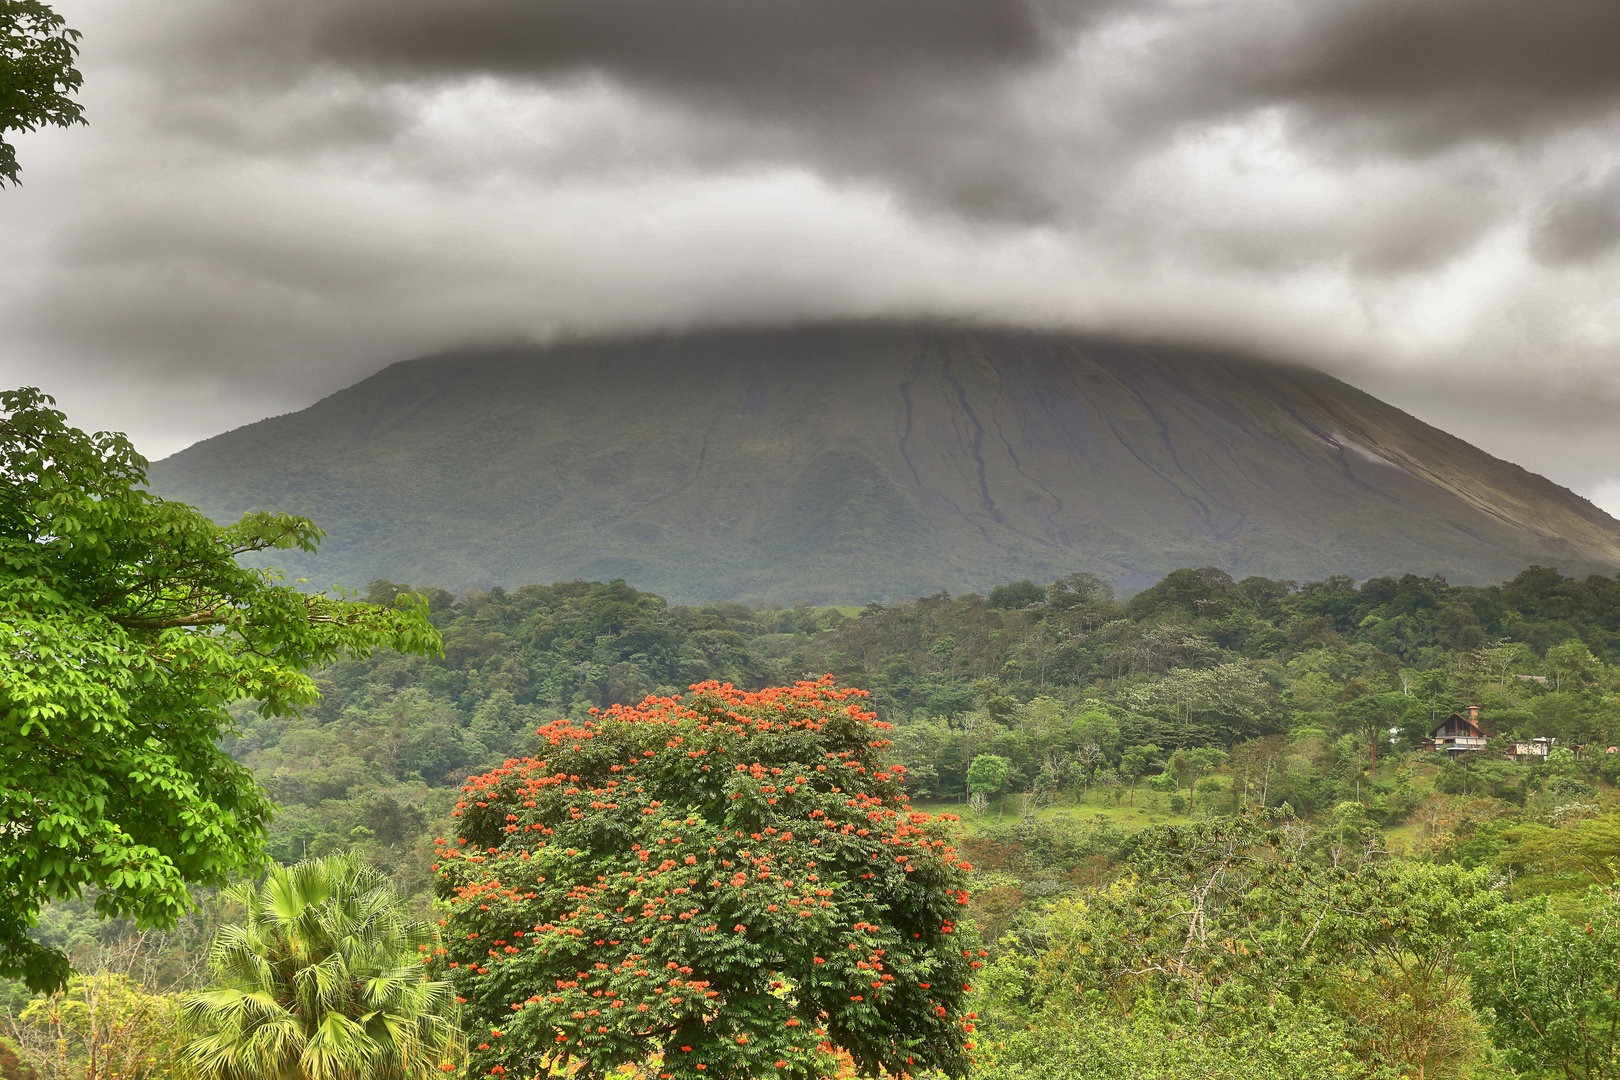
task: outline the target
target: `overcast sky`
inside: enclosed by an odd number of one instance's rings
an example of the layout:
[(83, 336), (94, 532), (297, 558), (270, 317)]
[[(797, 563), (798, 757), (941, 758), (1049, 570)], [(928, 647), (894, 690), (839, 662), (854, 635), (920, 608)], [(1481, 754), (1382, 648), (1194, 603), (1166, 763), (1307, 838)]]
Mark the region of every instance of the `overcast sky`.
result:
[(1620, 2), (1603, 0), (254, 0), (61, 0), (57, 7), (82, 33), (87, 127), (16, 137), (25, 185), (0, 193), (0, 382), (44, 386), (81, 426), (128, 430), (153, 458), (230, 427), (300, 407), (389, 363), (458, 344), (811, 317), (942, 316), (1142, 334), (1237, 346), (1322, 368), (1620, 511)]

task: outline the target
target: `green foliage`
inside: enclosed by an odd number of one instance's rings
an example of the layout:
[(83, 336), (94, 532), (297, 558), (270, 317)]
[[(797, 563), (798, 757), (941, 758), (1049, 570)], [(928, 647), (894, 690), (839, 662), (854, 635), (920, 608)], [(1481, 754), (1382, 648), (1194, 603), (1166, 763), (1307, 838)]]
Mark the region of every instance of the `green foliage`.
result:
[(292, 1080), (404, 1080), (457, 1069), (465, 1052), (452, 990), (448, 982), (429, 978), (424, 965), (441, 938), (428, 924), (407, 919), (385, 876), (351, 856), (310, 861), (272, 870), (263, 883), (235, 886), (227, 895), (245, 907), (244, 922), (221, 927), (210, 952), (210, 964), (224, 987), (188, 996), (184, 1003), (186, 1019), (196, 1033), (184, 1050), (189, 1073), (200, 1080), (243, 1080), (268, 1076)]
[(991, 754), (983, 754), (975, 757), (970, 764), (968, 771), (968, 787), (970, 792), (993, 796), (1000, 793), (1004, 789), (1011, 771), (1011, 766), (1007, 759)]
[[(1421, 801), (1421, 792), (1385, 790), (1387, 769), (1454, 707), (1482, 703), (1485, 725), (1506, 741), (1542, 736), (1603, 747), (1620, 741), (1614, 672), (1604, 663), (1588, 670), (1592, 682), (1559, 690), (1530, 643), (1553, 631), (1536, 619), (1554, 609), (1570, 633), (1594, 634), (1616, 620), (1610, 579), (1573, 580), (1538, 570), (1494, 590), (1455, 589), (1433, 578), (1376, 579), (1361, 586), (1245, 579), (1225, 594), (1231, 610), (1252, 620), (1243, 635), (1231, 636), (1224, 621), (1159, 610), (1140, 622), (1129, 619), (1102, 584), (1074, 574), (1053, 583), (1044, 602), (1016, 610), (990, 608), (982, 596), (935, 596), (847, 613), (835, 608), (751, 608), (735, 603), (683, 608), (620, 582), (569, 582), (452, 595), (430, 588), (431, 620), (447, 641), (442, 660), (381, 655), (336, 665), (316, 675), (324, 700), (293, 717), (237, 713), (242, 730), (225, 743), (236, 760), (253, 768), (284, 810), (271, 827), (270, 850), (280, 862), (357, 846), (405, 868), (412, 890), (426, 884), (425, 824), (464, 777), (530, 751), (533, 728), (547, 717), (672, 693), (709, 678), (746, 686), (786, 684), (806, 671), (827, 672), (871, 690), (879, 713), (900, 723), (894, 740), (920, 798), (966, 799), (972, 758), (991, 753), (1010, 762), (1009, 786), (1089, 792), (1093, 777), (1111, 767), (1129, 779), (1121, 755), (1128, 746), (1158, 745), (1148, 778), (1178, 749), (1262, 745), (1292, 730), (1310, 747), (1233, 760), (1214, 774), (1238, 782), (1237, 801), (1287, 802), (1305, 815), (1362, 800), (1381, 827), (1396, 824)], [(1492, 635), (1521, 631), (1527, 640), (1459, 655), (1442, 650), (1431, 623), (1441, 601), (1472, 597)], [(1522, 803), (1531, 767), (1507, 762), (1487, 776), (1466, 758), (1457, 793)], [(1381, 744), (1372, 776), (1373, 739), (1384, 725), (1401, 728), (1394, 743)], [(378, 580), (368, 596), (384, 603), (405, 587)], [(1225, 791), (1209, 807), (1231, 809)]]
[[(1396, 862), (1375, 852), (1358, 854), (1276, 812), (1253, 811), (1230, 820), (1146, 829), (1135, 838), (1129, 874), (1093, 891), (1052, 905), (1026, 934), (1002, 939), (1003, 951), (987, 974), (987, 1040), (1045, 1038), (1072, 1025), (1086, 1030), (1088, 1040), (1114, 1044), (1138, 1018), (1149, 1017), (1197, 1055), (1200, 1045), (1264, 1044), (1297, 1020), (1325, 1047), (1345, 1047), (1354, 1055), (1356, 1076), (1401, 1069), (1405, 1075), (1452, 1076), (1480, 1053), (1481, 1036), (1464, 1003), (1459, 947), (1500, 905), (1483, 872)], [(1044, 1075), (1038, 1055), (1020, 1050), (1016, 1057), (1034, 1075)], [(1183, 1075), (1162, 1062), (1145, 1075)]]
[(13, 1044), (8, 1040), (0, 1038), (0, 1080), (38, 1080), (38, 1073), (28, 1065), (18, 1054)]
[[(1188, 811), (1228, 815), (1244, 805), (1289, 806), (1352, 845), (1367, 830), (1410, 824), (1417, 849), (1460, 866), (1496, 868), (1520, 813), (1542, 821), (1557, 810), (1561, 828), (1604, 794), (1564, 796), (1543, 767), (1500, 760), (1495, 750), (1413, 768), (1409, 747), (1451, 709), (1477, 702), (1500, 747), (1538, 735), (1604, 746), (1615, 721), (1614, 673), (1604, 664), (1588, 671), (1594, 682), (1571, 690), (1536, 681), (1544, 663), (1526, 642), (1453, 655), (1430, 643), (1402, 660), (1364, 638), (1402, 618), (1408, 637), (1447, 596), (1496, 597), (1478, 606), (1489, 629), (1527, 626), (1545, 590), (1564, 590), (1560, 619), (1603, 619), (1602, 590), (1549, 572), (1495, 590), (1455, 590), (1433, 578), (1296, 584), (1251, 578), (1229, 590), (1235, 612), (1252, 603), (1253, 634), (1218, 645), (1219, 621), (1178, 622), (1164, 611), (1134, 623), (1100, 584), (1071, 576), (1052, 584), (1043, 603), (1016, 610), (990, 608), (982, 597), (933, 597), (863, 609), (677, 606), (620, 582), (568, 582), (452, 595), (429, 588), (430, 619), (448, 643), (442, 659), (379, 654), (316, 672), (323, 700), (295, 715), (269, 717), (237, 709), (241, 730), (224, 743), (236, 760), (253, 768), (282, 809), (270, 829), (269, 849), (278, 861), (353, 849), (392, 868), (402, 889), (420, 896), (431, 882), (431, 822), (447, 811), (465, 777), (532, 753), (539, 723), (713, 678), (745, 687), (787, 682), (803, 672), (831, 670), (872, 690), (876, 711), (895, 722), (894, 749), (918, 798), (966, 800), (971, 762), (984, 754), (1009, 762), (1006, 790), (1033, 791), (1033, 814), (1054, 801), (1121, 813), (1135, 827)], [(1043, 901), (1117, 874), (1117, 855), (1100, 853), (1030, 879), (1024, 842), (1005, 864), (1016, 877), (985, 891), (984, 924), (1008, 926)], [(1401, 734), (1372, 764), (1370, 742), (1385, 719), (1364, 725), (1356, 711), (1398, 701)], [(1218, 752), (1192, 793), (1165, 767), (1177, 751)], [(1552, 885), (1512, 863), (1517, 896)], [(379, 580), (368, 595), (380, 603), (409, 588)], [(1431, 781), (1456, 795), (1438, 812), (1428, 805)], [(1591, 762), (1562, 784), (1602, 785)], [(1158, 747), (1137, 775), (1132, 747)], [(1560, 894), (1587, 883), (1556, 869)]]
[[(1448, 654), (1436, 641), (1411, 664), (1362, 638), (1454, 595), (1428, 578), (1403, 614), (1401, 582), (1292, 586), (1253, 579), (1232, 587), (1230, 612), (1215, 621), (1158, 610), (1137, 623), (1102, 593), (1052, 586), (1047, 601), (1018, 609), (990, 608), (982, 598), (939, 598), (861, 610), (673, 606), (621, 583), (579, 582), (452, 595), (423, 591), (448, 652), (441, 658), (374, 653), (314, 673), (322, 700), (285, 716), (245, 712), (225, 745), (285, 806), (269, 837), (278, 859), (345, 849), (387, 865), (405, 890), (433, 881), (428, 828), (451, 810), (468, 773), (484, 769), (513, 792), (462, 799), (488, 819), (479, 864), (441, 855), (438, 866), (482, 899), (456, 903), (457, 919), (483, 919), (448, 945), (484, 1047), (482, 1068), (526, 1069), (587, 1033), (602, 1067), (664, 1049), (670, 1061), (742, 1069), (741, 1049), (771, 1050), (772, 1042), (697, 1044), (679, 1028), (713, 1034), (722, 996), (748, 1004), (734, 1015), (779, 1038), (801, 974), (766, 950), (800, 893), (768, 878), (730, 887), (743, 847), (771, 873), (799, 884), (801, 848), (757, 823), (739, 822), (722, 844), (710, 810), (688, 806), (715, 754), (686, 758), (695, 748), (741, 752), (741, 736), (638, 724), (649, 750), (691, 772), (659, 780), (632, 768), (644, 802), (621, 799), (624, 772), (541, 787), (536, 799), (512, 772), (526, 756), (561, 765), (535, 728), (595, 707), (698, 673), (752, 686), (829, 660), (873, 684), (874, 711), (896, 720), (887, 748), (913, 789), (952, 799), (966, 796), (975, 759), (1001, 758), (1020, 812), (976, 818), (957, 848), (980, 882), (955, 924), (994, 937), (985, 994), (952, 1006), (951, 1037), (976, 1041), (977, 1070), (1103, 1071), (1136, 1054), (1157, 1073), (1219, 1069), (1234, 1046), (1272, 1046), (1357, 1076), (1393, 1069), (1438, 1080), (1487, 1072), (1489, 1017), (1472, 1009), (1458, 957), (1500, 896), (1545, 893), (1568, 915), (1587, 881), (1607, 883), (1616, 848), (1603, 770), (1617, 756), (1558, 753), (1541, 766), (1499, 759), (1497, 750), (1538, 733), (1593, 745), (1612, 722), (1615, 674), (1592, 650), (1561, 688), (1529, 643)], [(1369, 747), (1387, 718), (1365, 723), (1360, 711), (1394, 705), (1402, 732), (1427, 732), (1436, 714), (1479, 702), (1493, 749), (1449, 762), (1393, 744), (1372, 770)], [(629, 939), (544, 940), (599, 913), (665, 928)], [(884, 899), (849, 866), (838, 920), (889, 925), (866, 907)], [(793, 1030), (806, 1061), (836, 1043), (832, 1026), (807, 1014)], [(682, 1014), (656, 1033), (649, 1017), (672, 999), (649, 984), (656, 969), (678, 978)], [(881, 942), (839, 970), (848, 999), (848, 974), (900, 974)], [(623, 1033), (593, 990), (648, 1008), (649, 1026)], [(1406, 864), (1384, 852), (1381, 830), (1411, 815), (1396, 839), (1442, 865)], [(1187, 787), (1197, 794), (1195, 824), (1126, 832), (1185, 809)], [(684, 925), (748, 928), (685, 951)], [(766, 754), (753, 752), (766, 775), (736, 774), (743, 787), (786, 786)], [(1077, 655), (1093, 666), (1083, 687), (1054, 677)], [(1345, 624), (1370, 602), (1389, 614), (1365, 626)], [(1106, 805), (1145, 773), (1131, 809)], [(728, 919), (680, 920), (699, 900)], [(385, 603), (407, 588), (377, 581), (369, 598)], [(607, 837), (611, 857), (570, 856)], [(1484, 626), (1502, 615), (1469, 591)], [(957, 702), (933, 714), (917, 700)]]
[(12, 1026), (27, 1059), (33, 1064), (30, 1072), (44, 1080), (79, 1080), (84, 1077), (166, 1077), (178, 1074), (182, 1038), (180, 1005), (173, 995), (155, 991), (122, 971), (104, 970), (72, 976), (62, 991), (36, 997), (23, 1009)]
[(943, 820), (909, 810), (899, 767), (885, 762), (885, 725), (861, 706), (862, 692), (840, 690), (826, 680), (750, 694), (710, 682), (682, 699), (657, 699), (577, 724), (558, 720), (539, 729), (550, 749), (545, 758), (516, 760), (466, 786), (458, 841), (443, 848), (441, 894), (452, 902), (448, 959), (479, 1040), (473, 1071), (527, 1075), (576, 1062), (590, 1078), (661, 1052), (663, 1076), (680, 1077), (826, 1076), (834, 1046), (848, 1051), (860, 1072), (965, 1074), (970, 1042), (964, 1014), (976, 942), (964, 920), (966, 870)]
[[(78, 53), (79, 32), (66, 27), (64, 19), (39, 0), (0, 0), (0, 136), (9, 131), (32, 132), (45, 125), (64, 127), (84, 123), (81, 106), (69, 96), (81, 87), (82, 77), (73, 65)], [(0, 186), (19, 183), (20, 169), (14, 147), (0, 137)]]
[(1026, 579), (1008, 584), (997, 585), (990, 590), (987, 600), (990, 608), (1009, 609), (1018, 609), (1042, 602), (1046, 596), (1046, 590)]
[(1074, 719), (1071, 729), (1074, 742), (1079, 745), (1096, 744), (1106, 757), (1118, 752), (1121, 736), (1119, 725), (1111, 714), (1104, 708), (1094, 704)]
[(1441, 768), (1434, 781), (1435, 790), (1444, 794), (1484, 796), (1522, 804), (1525, 798), (1526, 767), (1498, 759), (1472, 755), (1460, 755)]
[(1229, 1034), (1166, 1016), (1149, 1004), (1120, 1019), (1090, 1011), (1044, 1016), (1039, 1027), (1020, 1028), (998, 1037), (973, 1075), (980, 1080), (1184, 1080), (1336, 1080), (1368, 1076), (1368, 1071), (1347, 1049), (1344, 1027), (1317, 1007), (1293, 1007), (1284, 1002), (1258, 1016), (1238, 1034)]
[(1611, 811), (1550, 825), (1537, 822), (1516, 823), (1506, 832), (1507, 843), (1493, 861), (1497, 866), (1515, 873), (1515, 893), (1520, 897), (1544, 894), (1567, 898), (1582, 894), (1591, 886), (1613, 886), (1620, 863), (1620, 813)]
[(1518, 905), (1503, 909), (1485, 930), (1470, 942), (1473, 964), (1471, 983), (1475, 1003), (1492, 1015), (1491, 1037), (1511, 1067), (1527, 1072), (1559, 1072), (1575, 1080), (1602, 1080), (1620, 1075), (1620, 935), (1620, 900), (1611, 893), (1595, 889), (1588, 895), (1585, 916), (1572, 921), (1550, 914), (1542, 903)]
[(258, 866), (271, 806), (248, 772), (216, 745), (222, 731), (233, 727), (226, 705), (251, 698), (268, 714), (285, 713), (318, 700), (315, 685), (300, 669), (385, 647), (417, 652), (437, 649), (438, 640), (419, 607), (384, 609), (296, 591), (277, 583), (274, 572), (240, 567), (238, 555), (292, 548), (312, 550), (321, 533), (305, 519), (255, 512), (229, 528), (216, 527), (191, 507), (154, 498), (142, 489), (145, 463), (122, 436), (71, 429), (46, 396), (25, 390), (0, 393), (0, 562), (7, 584), (0, 596), (0, 799), (9, 827), (0, 851), (5, 901), (0, 912), (0, 974), (25, 977), (32, 989), (59, 988), (67, 977), (67, 959), (26, 936), (43, 904), (94, 887), (96, 910), (104, 916), (132, 916), (141, 927), (169, 925), (190, 906), (189, 883), (218, 884)]

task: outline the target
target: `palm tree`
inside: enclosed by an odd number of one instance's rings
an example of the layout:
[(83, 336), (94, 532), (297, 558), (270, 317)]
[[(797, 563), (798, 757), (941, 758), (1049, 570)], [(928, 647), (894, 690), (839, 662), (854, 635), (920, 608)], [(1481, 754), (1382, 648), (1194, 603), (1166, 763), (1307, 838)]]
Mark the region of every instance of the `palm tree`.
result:
[(185, 1048), (187, 1063), (201, 1080), (418, 1080), (457, 1068), (465, 1053), (453, 990), (448, 982), (431, 980), (422, 969), (422, 947), (434, 948), (439, 937), (427, 923), (407, 919), (387, 878), (352, 855), (312, 860), (273, 869), (261, 883), (235, 886), (225, 894), (247, 907), (245, 924), (224, 926), (217, 934), (208, 959), (225, 988), (191, 995), (183, 1004), (187, 1022), (199, 1033)]

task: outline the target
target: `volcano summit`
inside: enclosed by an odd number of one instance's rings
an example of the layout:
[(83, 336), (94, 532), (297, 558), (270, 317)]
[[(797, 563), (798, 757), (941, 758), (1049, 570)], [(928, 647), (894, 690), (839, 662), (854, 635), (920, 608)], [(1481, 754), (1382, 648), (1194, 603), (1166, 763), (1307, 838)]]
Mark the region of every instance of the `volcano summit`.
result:
[(152, 466), (152, 488), (226, 521), (253, 507), (310, 515), (330, 534), (318, 556), (279, 559), (291, 576), (356, 585), (378, 577), (446, 588), (616, 577), (682, 602), (729, 599), (848, 603), (987, 588), (998, 582), (1088, 570), (1129, 589), (1184, 565), (1303, 580), (1335, 574), (1441, 573), (1458, 583), (1504, 580), (1531, 562), (1612, 574), (1620, 564), (1620, 523), (1576, 495), (1319, 372), (1205, 350), (1036, 332), (853, 325), (771, 331), (730, 331), (443, 355), (396, 364), (312, 406), (208, 439)]

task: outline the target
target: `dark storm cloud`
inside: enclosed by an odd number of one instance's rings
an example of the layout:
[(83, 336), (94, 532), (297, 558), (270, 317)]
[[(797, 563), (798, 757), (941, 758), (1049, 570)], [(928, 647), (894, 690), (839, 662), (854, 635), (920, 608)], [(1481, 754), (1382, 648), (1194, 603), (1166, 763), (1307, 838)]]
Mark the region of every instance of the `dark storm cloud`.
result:
[[(1032, 221), (1058, 214), (1063, 200), (1049, 191), (1039, 132), (1009, 116), (1008, 81), (1055, 61), (1085, 30), (1130, 0), (561, 0), (269, 0), (251, 5), (219, 4), (174, 39), (188, 73), (239, 85), (245, 78), (283, 85), (335, 76), (378, 84), (417, 84), (483, 78), (555, 86), (597, 77), (640, 94), (652, 107), (684, 111), (694, 151), (732, 161), (811, 162), (833, 175), (876, 177), (914, 197), (975, 216)], [(256, 126), (236, 136), (242, 142), (263, 137)]]
[[(1539, 139), (1614, 109), (1620, 98), (1620, 4), (1610, 0), (1251, 0), (1193, 5), (1153, 0), (504, 0), (262, 0), (255, 4), (220, 3), (174, 40), (189, 60), (234, 83), (252, 77), (294, 82), (337, 75), (371, 86), (487, 78), (550, 85), (600, 77), (689, 116), (692, 143), (731, 161), (805, 162), (829, 175), (872, 178), (914, 199), (972, 217), (1017, 221), (1082, 220), (1094, 206), (1093, 188), (1187, 126), (1283, 109), (1300, 144), (1348, 159), (1430, 155), (1470, 141), (1517, 143)], [(1451, 206), (1436, 244), (1358, 255), (1364, 265), (1404, 268), (1447, 257), (1493, 221), (1498, 208), (1485, 198), (1468, 229)], [(343, 123), (313, 120), (286, 136), (317, 141)], [(388, 107), (374, 104), (372, 128), (389, 131)], [(348, 100), (350, 115), (368, 116), (364, 106)]]
[(1326, 116), (1360, 129), (1367, 120), (1389, 124), (1386, 134), (1401, 148), (1421, 153), (1472, 139), (1518, 141), (1611, 109), (1620, 95), (1620, 65), (1615, 62), (1620, 39), (1620, 4), (1603, 0), (1360, 0), (1353, 3), (1314, 4), (1296, 32), (1285, 37), (1249, 88), (1258, 97), (1306, 102)]
[(1602, 256), (1620, 246), (1620, 168), (1596, 183), (1577, 185), (1558, 194), (1550, 200), (1532, 232), (1532, 251), (1545, 263), (1556, 266), (1583, 262)]
[(219, 39), (263, 56), (373, 70), (388, 77), (485, 74), (541, 78), (592, 70), (669, 87), (747, 89), (763, 102), (809, 106), (802, 94), (836, 98), (925, 70), (963, 75), (1041, 60), (1063, 36), (1119, 0), (1042, 5), (1019, 0), (600, 0), (273, 0), (222, 11), (212, 26)]
[(1332, 109), (1380, 112), (1439, 142), (1476, 136), (1514, 137), (1536, 123), (1609, 107), (1620, 93), (1620, 5), (1608, 0), (1359, 0), (1181, 5), (1154, 0), (640, 0), (269, 0), (220, 9), (211, 31), (264, 60), (328, 63), (396, 78), (485, 74), (544, 79), (591, 70), (680, 93), (722, 90), (737, 108), (809, 110), (840, 105), (915, 78), (951, 87), (976, 78), (1028, 69), (1061, 55), (1085, 32), (1113, 16), (1140, 21), (1155, 41), (1142, 57), (1155, 82), (1168, 82), (1186, 113), (1272, 101), (1301, 101)]
[(1139, 98), (1128, 114), (1138, 123), (1159, 127), (1275, 106), (1296, 109), (1303, 127), (1326, 126), (1345, 139), (1344, 150), (1424, 155), (1472, 140), (1523, 142), (1612, 111), (1620, 100), (1620, 4), (1605, 0), (1270, 0), (1170, 7), (1134, 5), (1154, 26)]

